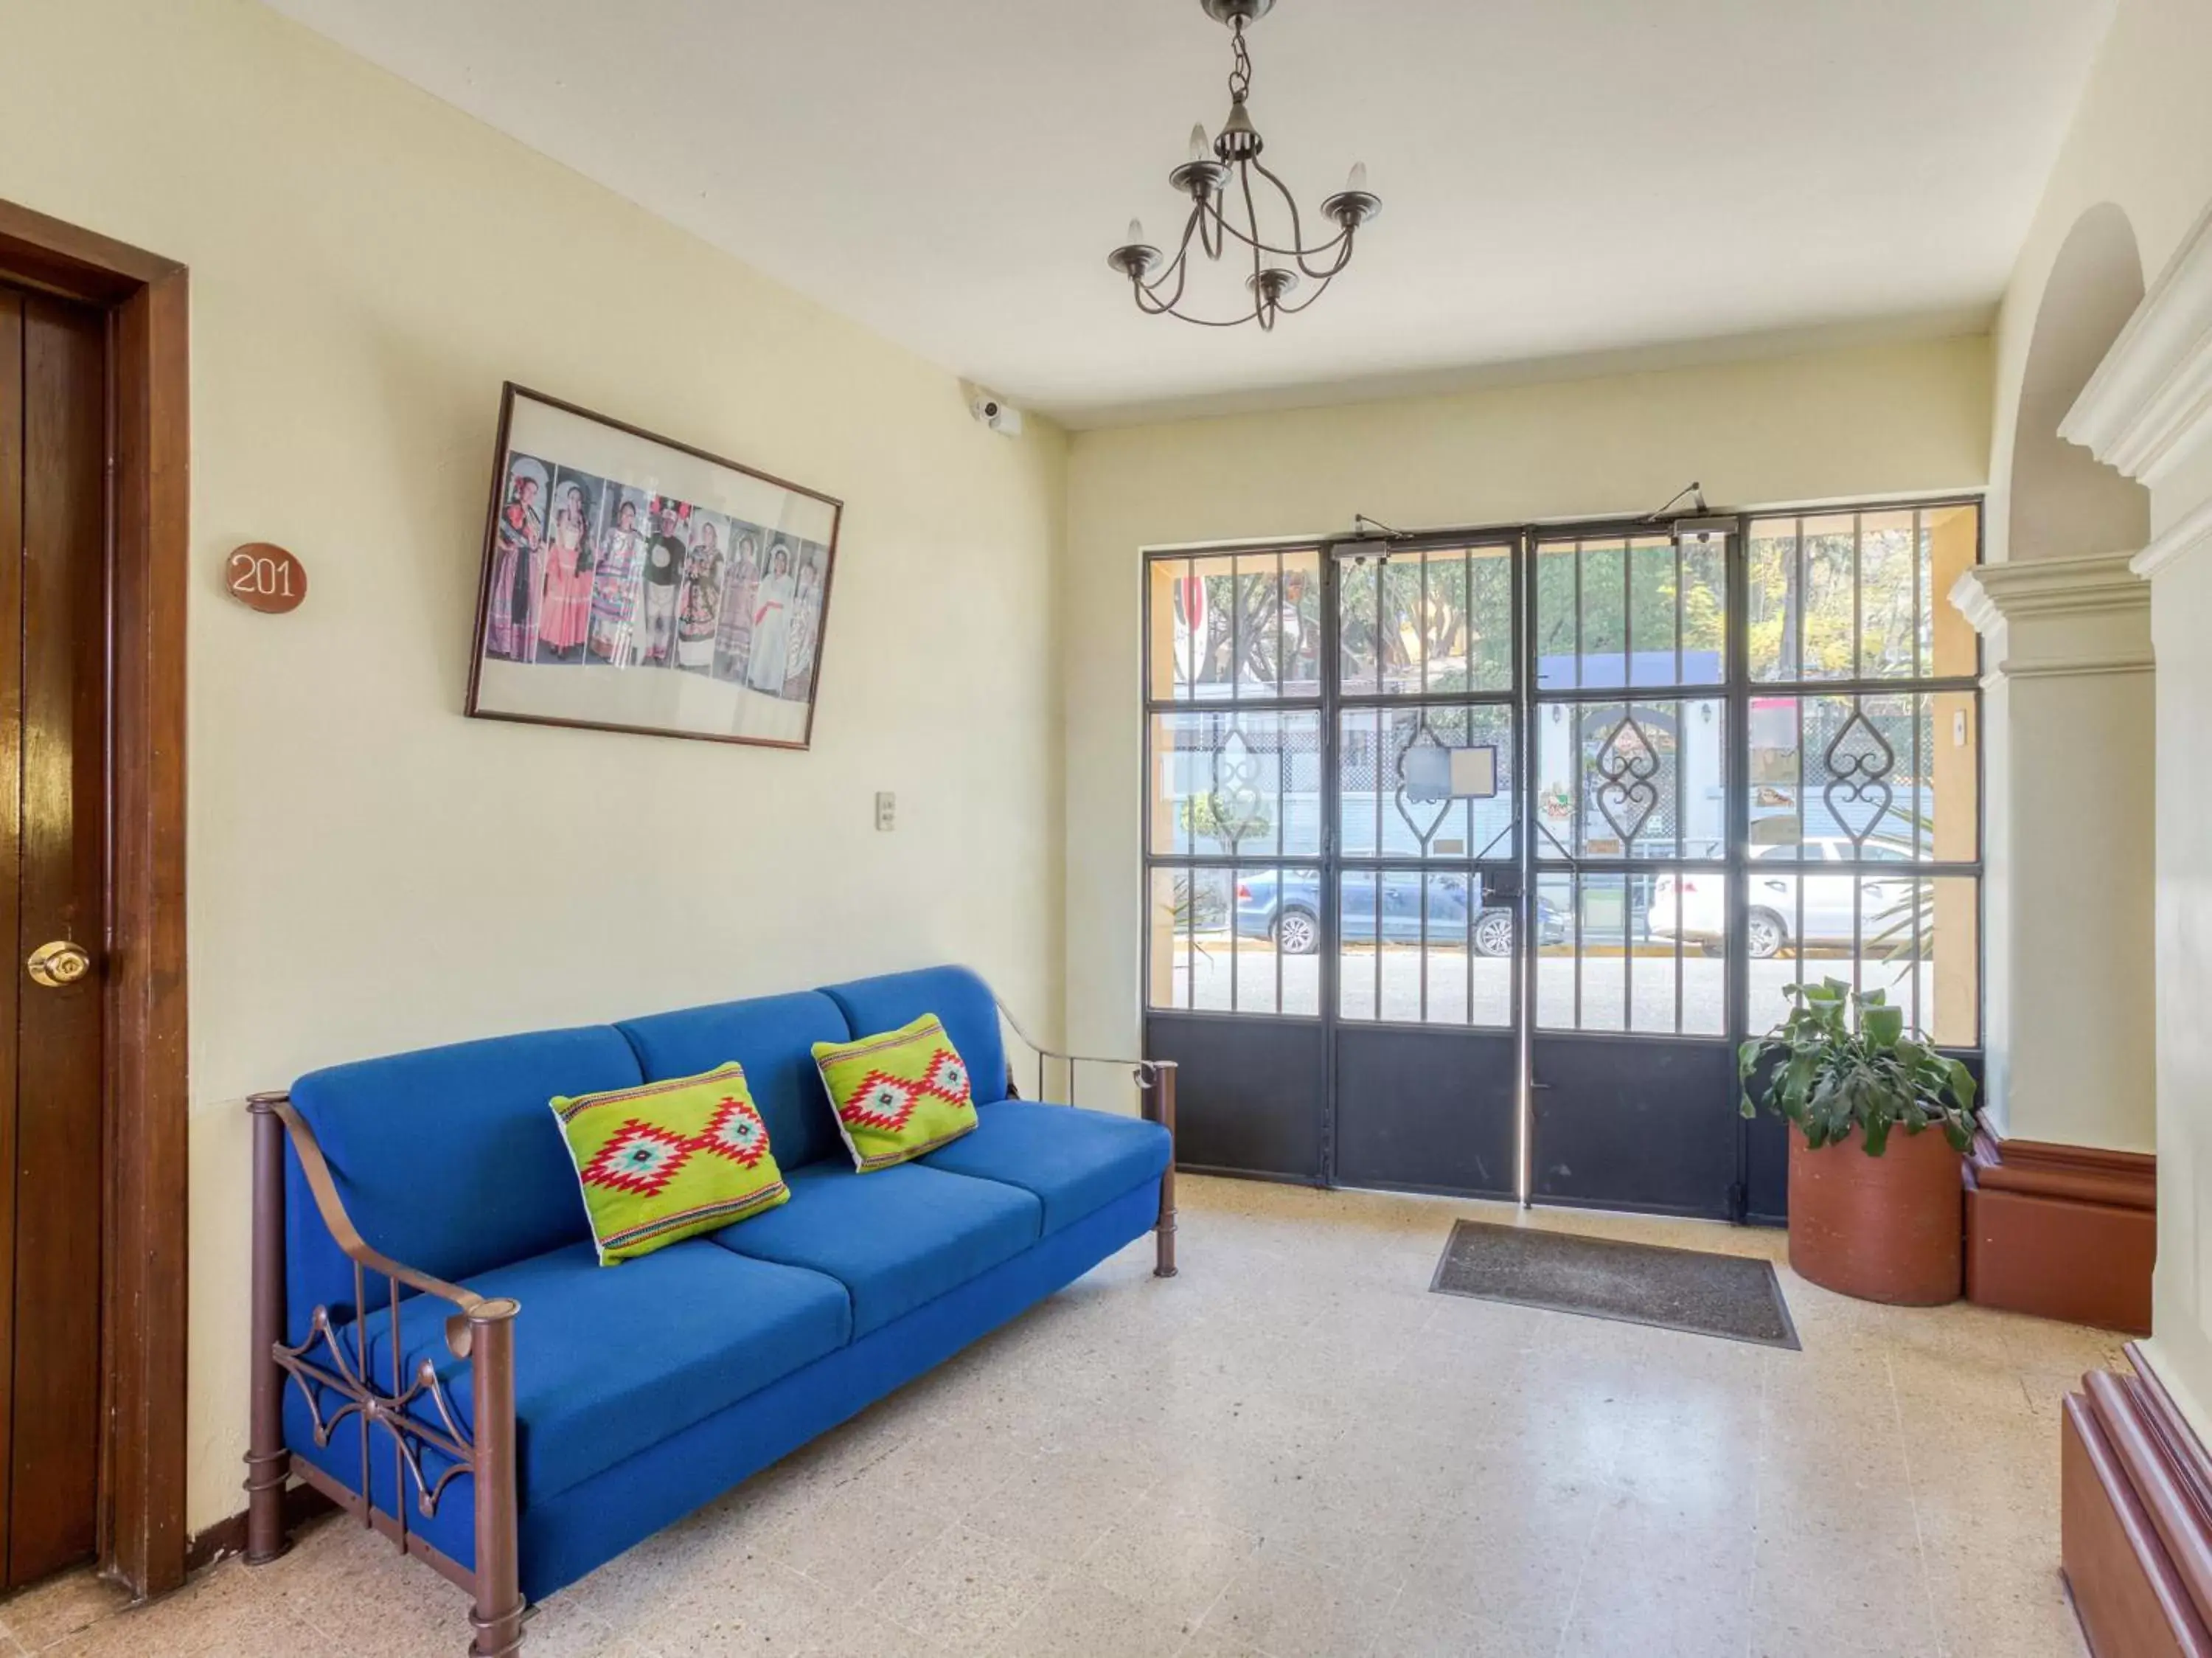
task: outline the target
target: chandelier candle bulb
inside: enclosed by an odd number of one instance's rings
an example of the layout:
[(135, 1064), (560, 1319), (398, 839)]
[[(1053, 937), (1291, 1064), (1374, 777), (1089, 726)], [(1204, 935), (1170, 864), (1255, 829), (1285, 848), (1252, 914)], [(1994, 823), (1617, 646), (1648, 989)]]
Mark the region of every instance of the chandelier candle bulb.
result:
[(1127, 245), (1133, 246), (1142, 245), (1144, 241), (1144, 229), (1139, 219), (1133, 217), (1128, 222), (1126, 241)]
[(1210, 143), (1204, 125), (1194, 124), (1189, 139), (1187, 159), (1194, 163), (1209, 159)]
[(1351, 168), (1347, 175), (1346, 190), (1352, 192), (1366, 192), (1368, 186), (1368, 172), (1364, 162), (1355, 162)]

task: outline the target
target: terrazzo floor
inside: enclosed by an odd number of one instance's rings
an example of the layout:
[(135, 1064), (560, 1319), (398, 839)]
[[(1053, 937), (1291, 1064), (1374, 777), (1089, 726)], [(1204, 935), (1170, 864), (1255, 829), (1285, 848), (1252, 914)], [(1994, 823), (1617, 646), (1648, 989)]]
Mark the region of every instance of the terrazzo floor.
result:
[[(1426, 1658), (1431, 1655), (2072, 1658), (2084, 1650), (2057, 1571), (2058, 1404), (2085, 1368), (2117, 1360), (2118, 1338), (1964, 1306), (1910, 1312), (1846, 1301), (1783, 1275), (1805, 1350), (1791, 1352), (1426, 1293), (1453, 1217), (1513, 1218), (1510, 1207), (1185, 1179), (1180, 1278), (1152, 1280), (1149, 1240), (835, 1434), (550, 1600), (529, 1622), (526, 1658)], [(351, 1525), (330, 1520), (268, 1568), (220, 1563), (172, 1598), (132, 1611), (82, 1574), (0, 1603), (7, 1653), (460, 1657), (468, 1643), (464, 1596)], [(1524, 1224), (1783, 1258), (1782, 1234), (1694, 1223), (1539, 1210)]]

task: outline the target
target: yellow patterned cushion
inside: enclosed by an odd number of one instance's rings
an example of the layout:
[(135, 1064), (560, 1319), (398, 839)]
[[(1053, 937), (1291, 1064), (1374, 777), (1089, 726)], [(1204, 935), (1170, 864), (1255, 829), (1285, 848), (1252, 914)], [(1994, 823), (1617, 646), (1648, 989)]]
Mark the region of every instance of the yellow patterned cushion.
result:
[(897, 1030), (845, 1044), (816, 1043), (811, 1050), (857, 1170), (866, 1173), (923, 1155), (978, 1126), (966, 1066), (935, 1015), (926, 1015)]
[(550, 1101), (576, 1167), (601, 1265), (613, 1265), (703, 1232), (717, 1229), (787, 1201), (789, 1194), (770, 1149), (769, 1135), (739, 1065), (733, 1062), (698, 1076)]

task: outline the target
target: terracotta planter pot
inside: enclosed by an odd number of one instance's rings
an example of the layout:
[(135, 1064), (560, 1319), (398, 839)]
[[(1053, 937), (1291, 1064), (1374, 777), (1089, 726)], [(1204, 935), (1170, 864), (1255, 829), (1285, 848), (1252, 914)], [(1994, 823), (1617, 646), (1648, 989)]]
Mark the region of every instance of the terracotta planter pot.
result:
[(1848, 1139), (1816, 1151), (1808, 1149), (1802, 1131), (1792, 1124), (1789, 1158), (1789, 1263), (1800, 1276), (1823, 1287), (1856, 1297), (1894, 1304), (1935, 1305), (1954, 1301), (1961, 1294), (1962, 1216), (1961, 1158), (1938, 1130), (1911, 1135), (1893, 1131), (1880, 1157), (1866, 1156), (1856, 1130)]

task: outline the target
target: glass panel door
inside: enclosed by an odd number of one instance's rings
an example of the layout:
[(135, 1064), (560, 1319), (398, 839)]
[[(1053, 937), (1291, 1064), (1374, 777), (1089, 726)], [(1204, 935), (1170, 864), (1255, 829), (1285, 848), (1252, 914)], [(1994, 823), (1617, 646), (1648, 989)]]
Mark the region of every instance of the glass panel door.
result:
[(1334, 549), (1337, 626), (1334, 1090), (1333, 1174), (1346, 1184), (1509, 1197), (1517, 1193), (1522, 902), (1516, 600), (1518, 536), (1434, 545)]
[(1740, 1141), (1732, 1088), (1729, 814), (1732, 728), (1728, 652), (1729, 535), (1686, 539), (1647, 526), (1543, 533), (1534, 542), (1530, 656), (1533, 860), (1539, 909), (1561, 923), (1537, 942), (1531, 1013), (1528, 1191), (1533, 1200), (1717, 1216), (1730, 1213)]

